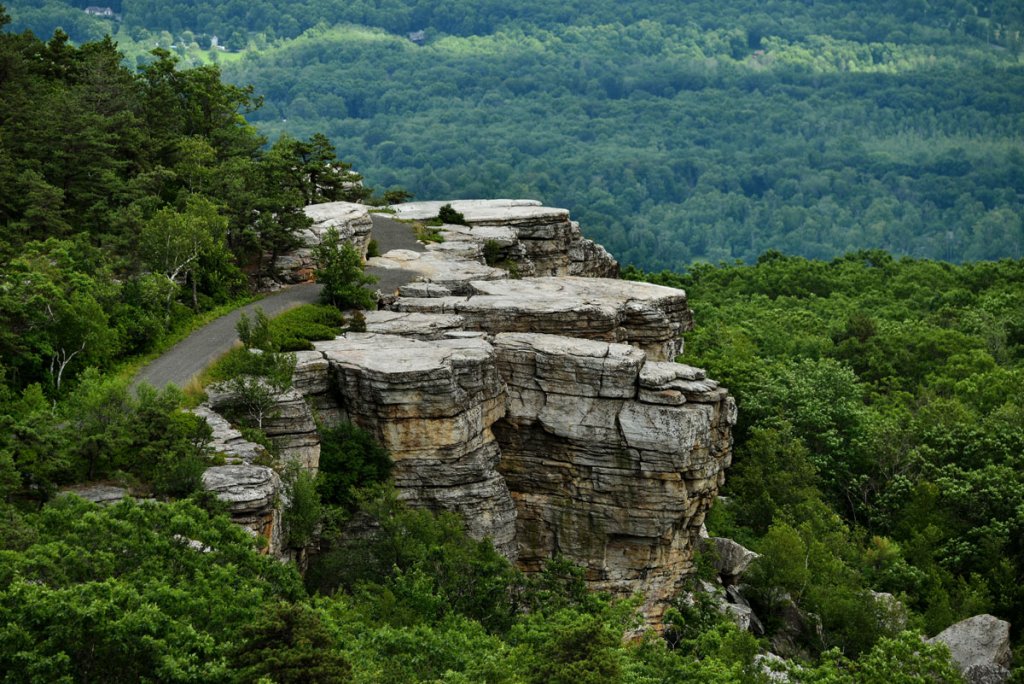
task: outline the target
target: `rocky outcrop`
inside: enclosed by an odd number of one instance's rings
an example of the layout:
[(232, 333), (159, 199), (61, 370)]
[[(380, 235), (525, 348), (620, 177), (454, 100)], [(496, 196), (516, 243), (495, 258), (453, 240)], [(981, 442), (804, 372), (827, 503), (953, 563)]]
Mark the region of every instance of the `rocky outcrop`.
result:
[[(293, 388), (276, 395), (274, 406), (267, 411), (261, 428), (273, 445), (281, 463), (296, 462), (303, 468), (315, 473), (319, 465), (320, 439), (312, 413), (302, 394)], [(243, 462), (251, 462), (260, 452), (252, 453), (248, 443), (237, 442), (242, 436), (224, 420), (224, 425), (218, 424), (218, 419), (223, 420), (221, 414), (232, 409), (237, 402), (237, 397), (228, 388), (221, 386), (207, 387), (208, 400), (197, 409), (197, 413), (204, 416), (213, 429), (215, 449), (226, 454), (234, 450)], [(211, 422), (211, 414), (216, 416)]]
[[(652, 284), (608, 279), (569, 277), (546, 277), (514, 280), (472, 281), (465, 284), (470, 293), (466, 296), (400, 297), (391, 307), (395, 311), (454, 314), (463, 317), (466, 329), (491, 333), (514, 332), (535, 332), (629, 344), (641, 348), (653, 361), (670, 361), (682, 351), (682, 333), (691, 329), (692, 320), (684, 291)], [(678, 377), (679, 382), (700, 382), (687, 380)]]
[(996, 684), (1008, 680), (1011, 661), (1010, 636), (1010, 624), (991, 615), (983, 614), (966, 619), (953, 625), (927, 641), (931, 643), (942, 643), (948, 647), (955, 663), (967, 682), (971, 684)]
[(363, 205), (345, 202), (330, 202), (305, 207), (304, 212), (312, 221), (312, 225), (308, 228), (298, 232), (296, 236), (300, 246), (293, 250), (276, 258), (274, 262), (274, 268), (279, 275), (280, 280), (285, 283), (297, 283), (312, 280), (315, 266), (311, 251), (321, 243), (324, 234), (331, 228), (337, 229), (341, 239), (353, 245), (365, 260), (372, 224), (367, 208)]
[(753, 561), (760, 557), (760, 555), (747, 549), (740, 544), (730, 539), (722, 537), (709, 537), (701, 540), (700, 545), (701, 551), (713, 553), (713, 564), (723, 585), (729, 587), (734, 586)]
[(462, 516), (472, 537), (489, 537), (499, 551), (514, 559), (515, 511), (506, 483), (496, 470), (500, 452), (490, 427), (505, 413), (504, 386), (496, 370), (493, 347), (479, 337), (428, 341), (371, 333), (350, 333), (343, 337), (316, 345), (330, 365), (342, 416), (372, 433), (390, 453), (394, 464), (393, 476), (401, 498), (432, 509), (453, 511)]
[[(644, 615), (657, 627), (665, 607), (693, 571), (693, 553), (705, 513), (710, 508), (731, 458), (731, 429), (737, 416), (733, 399), (700, 369), (673, 362), (682, 349), (681, 335), (692, 326), (685, 293), (677, 289), (594, 276), (614, 275), (618, 265), (599, 247), (583, 239), (566, 212), (529, 201), (452, 202), (471, 226), (442, 226), (447, 241), (423, 254), (397, 249), (371, 261), (375, 266), (417, 272), (420, 278), (386, 299), (386, 310), (366, 313), (366, 333), (351, 332), (298, 354), (292, 392), (281, 396), (277, 415), (264, 422), (279, 449), (308, 468), (316, 468), (312, 415), (327, 426), (347, 420), (371, 432), (393, 457), (395, 484), (401, 497), (413, 505), (459, 513), (472, 537), (486, 538), (528, 573), (539, 570), (547, 559), (560, 554), (583, 567), (589, 586), (622, 595), (645, 594)], [(218, 447), (240, 469), (209, 473), (206, 487), (230, 503), (237, 520), (279, 544), (279, 524), (269, 508), (275, 478), (258, 464), (259, 454), (215, 414), (220, 399), (212, 395), (208, 414)], [(433, 218), (443, 203), (396, 205), (398, 218)], [(248, 481), (257, 491), (251, 496), (240, 493)], [(511, 278), (513, 271), (544, 277)]]
[(285, 557), (279, 500), (282, 491), (280, 478), (274, 470), (265, 466), (237, 464), (212, 467), (203, 472), (202, 480), (204, 489), (211, 492), (228, 506), (229, 514), (234, 522), (265, 541), (263, 551), (276, 557)]
[(514, 271), (521, 276), (577, 276), (614, 278), (618, 276), (618, 264), (603, 247), (582, 237), (578, 223), (571, 221), (567, 210), (542, 206), (540, 202), (532, 200), (455, 200), (405, 203), (391, 206), (398, 219), (427, 220), (437, 217), (440, 207), (447, 204), (463, 215), (468, 226), (446, 225), (439, 229), (446, 242), (436, 245), (427, 245), (430, 250), (479, 261), (484, 259), (485, 246), (494, 251), (492, 257), (507, 267), (514, 263)]
[(692, 553), (703, 517), (710, 506), (731, 457), (730, 429), (736, 418), (735, 404), (729, 396), (683, 390), (665, 400), (656, 394), (640, 397), (640, 380), (648, 363), (646, 354), (633, 346), (550, 335), (505, 333), (494, 336), (498, 368), (508, 387), (508, 414), (493, 427), (503, 452), (499, 467), (507, 482), (518, 511), (516, 535), (520, 565), (528, 571), (540, 569), (546, 559), (559, 554), (584, 567), (591, 586), (625, 595), (639, 591), (647, 598), (645, 614), (656, 622), (665, 601), (678, 592), (681, 580), (692, 572)]
[(84, 483), (61, 488), (60, 495), (73, 494), (81, 498), (101, 506), (107, 506), (115, 504), (127, 498), (133, 498), (130, 489), (123, 486), (107, 483)]

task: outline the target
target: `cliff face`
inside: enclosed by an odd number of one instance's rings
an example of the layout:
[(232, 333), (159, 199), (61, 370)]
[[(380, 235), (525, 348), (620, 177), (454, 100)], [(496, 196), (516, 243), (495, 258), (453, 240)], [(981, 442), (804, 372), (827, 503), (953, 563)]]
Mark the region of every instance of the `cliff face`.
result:
[[(626, 595), (641, 591), (647, 599), (644, 612), (652, 624), (658, 624), (666, 602), (690, 572), (699, 529), (730, 463), (734, 400), (701, 370), (673, 362), (692, 323), (684, 292), (670, 288), (597, 277), (618, 267), (603, 250), (582, 239), (567, 213), (528, 203), (453, 203), (475, 227), (444, 227), (456, 244), (420, 255), (396, 250), (374, 261), (375, 265), (397, 264), (422, 276), (385, 300), (386, 309), (367, 313), (367, 333), (350, 333), (298, 355), (294, 390), (326, 425), (348, 420), (371, 432), (392, 453), (396, 488), (410, 504), (459, 513), (475, 538), (491, 537), (498, 549), (530, 573), (542, 568), (545, 560), (560, 554), (585, 568), (587, 580), (595, 588)], [(282, 398), (283, 413), (271, 423), (277, 443), (290, 449), (290, 457), (315, 468), (308, 417), (290, 395)], [(544, 276), (509, 280), (507, 271), (483, 264), (482, 245), (503, 235), (507, 259), (515, 252), (522, 270), (552, 272)], [(434, 217), (442, 202), (399, 209), (399, 216)], [(226, 438), (223, 449), (251, 463), (246, 447)], [(240, 517), (257, 504), (238, 505)]]
[(677, 593), (679, 582), (692, 571), (692, 552), (704, 515), (711, 505), (730, 459), (730, 429), (736, 418), (734, 401), (700, 370), (679, 364), (650, 361), (645, 353), (632, 346), (549, 335), (505, 333), (494, 337), (499, 372), (507, 384), (508, 410), (494, 428), (502, 453), (499, 470), (505, 477), (518, 511), (516, 534), (519, 564), (528, 571), (541, 569), (545, 560), (559, 553), (585, 568), (592, 586), (620, 594), (643, 593), (647, 601), (645, 611), (650, 620), (660, 619), (665, 601)]

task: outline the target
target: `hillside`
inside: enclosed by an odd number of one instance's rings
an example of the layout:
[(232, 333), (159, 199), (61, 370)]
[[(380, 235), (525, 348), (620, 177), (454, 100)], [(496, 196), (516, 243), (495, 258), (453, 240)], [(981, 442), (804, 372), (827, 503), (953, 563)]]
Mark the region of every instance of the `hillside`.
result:
[[(880, 248), (901, 255), (957, 261), (1022, 255), (1024, 65), (1021, 61), (1023, 15), (1019, 3), (938, 1), (927, 3), (840, 2), (750, 1), (670, 3), (572, 3), (555, 8), (535, 2), (475, 4), (472, 10), (427, 0), (379, 7), (373, 2), (254, 5), (124, 2), (117, 40), (137, 56), (157, 42), (195, 60), (218, 59), (232, 83), (253, 84), (265, 103), (250, 119), (268, 134), (325, 132), (374, 186), (403, 186), (418, 197), (531, 196), (571, 210), (593, 236), (625, 262), (648, 269), (679, 268), (692, 261), (752, 261), (767, 248), (814, 258), (829, 258), (853, 249)], [(14, 2), (14, 17), (46, 34), (52, 27)], [(239, 52), (203, 52), (213, 34)], [(422, 30), (423, 43), (413, 43), (406, 34)]]
[[(481, 6), (476, 14), (431, 4), (377, 13), (375, 4), (295, 4), (281, 41), (268, 32), (280, 17), (264, 4), (187, 5), (211, 23), (193, 28), (166, 5), (119, 4), (130, 68), (110, 40), (77, 44), (62, 32), (45, 41), (10, 31), (0, 6), (0, 623), (0, 680), (14, 682), (443, 682), (548, 683), (766, 682), (766, 657), (800, 683), (962, 682), (945, 649), (922, 641), (967, 616), (992, 613), (1018, 645), (1024, 622), (1024, 259), (951, 263), (862, 249), (828, 261), (765, 251), (752, 264), (693, 264), (671, 251), (705, 243), (669, 236), (690, 226), (727, 245), (733, 226), (766, 226), (748, 205), (793, 221), (790, 240), (810, 251), (855, 229), (831, 219), (808, 224), (797, 199), (848, 213), (880, 201), (905, 213), (879, 214), (876, 236), (903, 236), (893, 251), (944, 239), (951, 259), (995, 258), (1019, 243), (1020, 151), (1014, 3), (905, 4), (898, 15), (842, 12), (840, 3), (765, 3), (779, 15), (690, 7), (707, 27), (729, 22), (748, 29), (692, 29), (663, 5), (534, 7)], [(222, 393), (232, 452), (176, 389), (128, 391), (132, 370), (210, 316), (246, 302), (315, 223), (309, 204), (370, 196), (327, 136), (309, 130), (270, 140), (247, 120), (262, 116), (266, 132), (290, 122), (246, 88), (223, 82), (213, 60), (268, 75), (267, 89), (334, 84), (303, 61), (284, 66), (303, 46), (310, 64), (348, 58), (355, 68), (393, 68), (398, 91), (353, 77), (338, 127), (355, 126), (376, 183), (406, 182), (384, 172), (383, 149), (425, 176), (421, 193), (518, 194), (540, 180), (570, 179), (584, 233), (620, 239), (626, 258), (674, 270), (623, 269), (624, 279), (572, 286), (513, 276), (593, 263), (597, 277), (618, 272), (608, 253), (583, 241), (568, 212), (519, 201), (514, 240), (475, 204), (445, 212), (460, 224), (419, 228), (466, 268), (461, 281), (418, 283), (392, 311), (358, 314), (343, 304), (300, 309), (272, 322), (258, 316), (235, 328), (242, 341), (209, 375), (233, 383)], [(541, 551), (519, 568), (473, 531), (507, 524), (462, 468), (439, 468), (467, 501), (472, 523), (404, 506), (404, 491), (443, 489), (414, 468), (438, 455), (488, 471), (501, 465)], [(322, 243), (308, 252), (337, 301), (357, 295), (361, 254), (325, 227)], [(307, 401), (292, 392), (293, 415), (275, 414), (266, 390), (301, 384), (335, 417), (420, 419), (416, 428), (372, 434), (347, 423), (316, 425)], [(722, 485), (706, 526), (762, 554), (744, 574), (716, 570), (716, 551), (690, 555), (701, 518)], [(144, 55), (155, 35), (138, 22), (158, 11), (179, 38), (265, 44), (261, 55), (182, 48)], [(693, 181), (671, 221), (656, 225), (640, 211), (663, 163)], [(660, 569), (674, 574), (657, 633), (637, 630), (645, 599), (606, 579), (658, 582)], [(709, 42), (697, 81), (676, 82), (694, 60), (654, 51), (661, 31)], [(206, 481), (211, 471), (237, 473), (239, 458), (266, 478), (225, 501)], [(286, 467), (280, 454), (312, 446), (280, 428), (290, 421), (319, 439), (318, 475)], [(724, 574), (761, 626), (737, 624), (713, 597)], [(653, 122), (676, 115), (705, 121), (656, 146)], [(1002, 651), (989, 674), (1023, 681), (1024, 653)], [(508, 75), (509, 60), (550, 73), (546, 92)], [(49, 2), (13, 10), (23, 23), (80, 9)], [(768, 127), (748, 127), (752, 97), (772, 103)], [(375, 325), (442, 340), (359, 337)], [(762, 161), (764, 186), (741, 174), (744, 149)], [(430, 251), (393, 259), (437, 274)], [(844, 67), (804, 48), (853, 49)], [(855, 51), (877, 39), (906, 62)], [(531, 166), (593, 149), (566, 170)], [(900, 108), (880, 118), (877, 81)], [(364, 25), (313, 26), (330, 11)], [(421, 47), (398, 33), (432, 24)], [(757, 63), (772, 50), (794, 57), (787, 66)], [(263, 17), (231, 32), (245, 6)], [(675, 459), (675, 447), (708, 459), (687, 465)], [(82, 32), (102, 31), (112, 20), (86, 18)], [(876, 73), (854, 74), (852, 65), (878, 59)], [(645, 290), (665, 305), (643, 307), (634, 293)], [(889, 137), (858, 137), (885, 120)], [(828, 35), (801, 32), (815, 21), (833, 26)], [(939, 222), (974, 211), (969, 227)], [(240, 512), (255, 534), (247, 534), (227, 517)], [(841, 204), (840, 186), (863, 199)], [(527, 11), (550, 27), (525, 27)], [(430, 224), (440, 201), (417, 216)], [(700, 196), (706, 213), (686, 219)], [(570, 66), (563, 52), (591, 55)]]

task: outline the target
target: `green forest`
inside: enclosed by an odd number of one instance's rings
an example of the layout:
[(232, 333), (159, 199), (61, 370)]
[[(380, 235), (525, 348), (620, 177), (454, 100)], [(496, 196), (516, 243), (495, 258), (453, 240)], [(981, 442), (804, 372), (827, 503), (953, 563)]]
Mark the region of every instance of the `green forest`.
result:
[[(863, 2), (737, 2), (535, 3), (345, 2), (116, 3), (114, 21), (84, 14), (85, 3), (46, 0), (0, 10), (0, 682), (365, 682), (626, 683), (770, 681), (759, 658), (794, 607), (821, 627), (789, 635), (791, 681), (832, 683), (960, 682), (946, 650), (920, 642), (961, 618), (987, 612), (1012, 622), (1017, 655), (1011, 682), (1024, 677), (1024, 273), (1021, 194), (1024, 190), (1022, 8), (1018, 2)], [(389, 457), (363, 432), (347, 427), (325, 432), (318, 479), (290, 475), (286, 531), (293, 548), (321, 544), (304, 569), (270, 559), (199, 486), (202, 469), (217, 462), (205, 423), (183, 409), (191, 399), (176, 389), (129, 391), (128, 380), (141, 364), (211, 317), (249, 300), (272, 255), (292, 247), (306, 204), (337, 199), (375, 201), (398, 185), (422, 197), (533, 196), (564, 207), (627, 265), (623, 277), (685, 288), (697, 323), (681, 358), (728, 386), (739, 404), (734, 463), (707, 527), (762, 554), (743, 581), (768, 635), (744, 633), (711, 605), (678, 600), (666, 615), (667, 633), (622, 640), (637, 627), (636, 602), (587, 592), (580, 569), (554, 558), (543, 573), (524, 577), (485, 541), (469, 540), (457, 518), (407, 509), (388, 484)], [(259, 336), (266, 365), (359, 317), (325, 307), (244, 328), (245, 345)], [(128, 484), (145, 498), (103, 508), (59, 491), (70, 484), (97, 481)], [(356, 516), (373, 521), (375, 532), (353, 540), (341, 531)], [(899, 603), (879, 605), (872, 592), (890, 593)], [(229, 49), (206, 50), (213, 34)]]
[[(374, 187), (402, 186), (421, 199), (522, 196), (569, 208), (586, 231), (623, 261), (647, 269), (679, 269), (693, 261), (753, 261), (767, 249), (825, 260), (855, 249), (878, 248), (901, 255), (954, 261), (1021, 257), (1024, 105), (1024, 8), (1015, 1), (932, 0), (906, 3), (778, 0), (763, 2), (676, 2), (462, 3), (425, 0), (387, 3), (312, 1), (274, 7), (270, 2), (127, 2), (115, 7), (123, 20), (81, 29), (83, 39), (106, 29), (139, 61), (156, 43), (197, 64), (217, 58), (228, 82), (254, 86), (265, 101), (250, 119), (267, 135), (326, 133)], [(15, 26), (29, 26), (47, 37), (61, 14), (14, 2)], [(206, 51), (214, 34), (233, 51)], [(407, 33), (424, 31), (423, 43), (412, 43)]]

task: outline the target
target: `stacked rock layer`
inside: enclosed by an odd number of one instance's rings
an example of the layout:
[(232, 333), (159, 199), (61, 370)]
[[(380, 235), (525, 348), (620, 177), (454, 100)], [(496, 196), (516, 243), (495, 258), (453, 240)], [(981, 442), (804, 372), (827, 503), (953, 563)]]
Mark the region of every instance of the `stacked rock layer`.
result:
[(445, 225), (439, 230), (445, 242), (428, 246), (429, 250), (480, 261), (488, 245), (496, 258), (506, 265), (514, 264), (514, 271), (521, 276), (563, 276), (570, 275), (613, 278), (618, 276), (618, 263), (603, 247), (583, 237), (577, 222), (571, 221), (568, 210), (543, 206), (535, 200), (468, 200), (412, 202), (392, 206), (397, 219), (422, 221), (437, 217), (442, 206), (449, 203), (456, 212), (462, 214), (467, 225)]
[[(616, 263), (600, 248), (582, 239), (567, 213), (527, 201), (451, 202), (472, 227), (445, 226), (446, 246), (424, 254), (394, 250), (375, 261), (421, 274), (386, 302), (387, 310), (366, 313), (366, 333), (350, 333), (297, 354), (294, 390), (280, 398), (280, 410), (268, 425), (290, 458), (315, 469), (319, 442), (310, 431), (313, 414), (326, 426), (347, 420), (373, 433), (393, 456), (395, 486), (410, 504), (459, 513), (472, 537), (492, 539), (496, 547), (528, 572), (540, 570), (547, 559), (560, 555), (583, 567), (591, 587), (624, 595), (643, 593), (648, 621), (657, 626), (666, 604), (693, 570), (692, 558), (705, 512), (710, 508), (731, 458), (731, 430), (737, 414), (733, 399), (701, 370), (672, 361), (682, 349), (681, 335), (693, 326), (684, 291), (599, 276), (617, 272)], [(268, 473), (211, 469), (207, 487), (235, 504), (239, 519), (274, 543), (280, 536), (266, 513)], [(258, 448), (244, 441), (208, 406), (202, 408), (233, 468), (260, 469), (253, 461)], [(397, 205), (398, 218), (431, 218), (444, 202)], [(483, 264), (484, 247), (520, 271), (545, 277), (509, 278), (508, 270)], [(247, 499), (232, 482), (259, 475), (255, 494)]]

